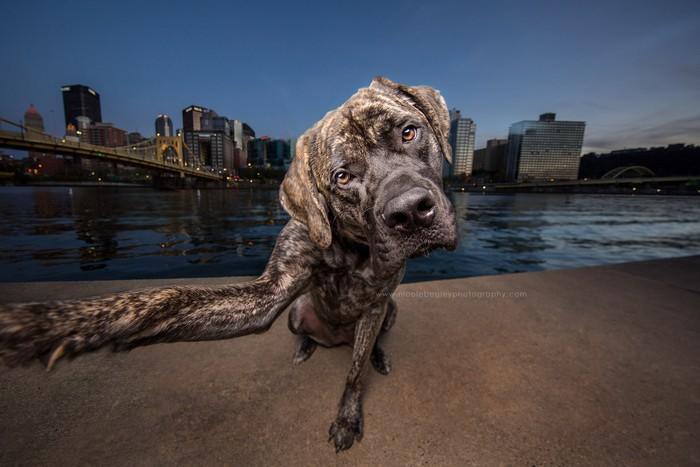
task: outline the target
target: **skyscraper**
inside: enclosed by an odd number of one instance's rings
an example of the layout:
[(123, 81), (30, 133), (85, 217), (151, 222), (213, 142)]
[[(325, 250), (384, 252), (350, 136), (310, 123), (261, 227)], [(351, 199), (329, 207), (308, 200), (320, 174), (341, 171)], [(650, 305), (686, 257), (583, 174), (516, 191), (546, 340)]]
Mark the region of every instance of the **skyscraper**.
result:
[(155, 121), (155, 130), (157, 136), (174, 136), (174, 133), (172, 121), (169, 116), (163, 114), (159, 114)]
[(248, 144), (248, 163), (254, 167), (265, 168), (269, 168), (270, 164), (268, 160), (268, 156), (267, 151), (270, 138), (266, 136), (250, 140)]
[(540, 115), (539, 120), (535, 121), (521, 121), (513, 124), (510, 128), (508, 141), (507, 164), (507, 179), (514, 181), (543, 180), (547, 179), (564, 180), (577, 180), (585, 127), (585, 121), (556, 121), (556, 113), (545, 113)]
[(234, 169), (244, 168), (253, 165), (251, 150), (251, 143), (255, 138), (255, 133), (251, 127), (247, 123), (236, 120), (231, 121), (234, 143)]
[(234, 170), (234, 147), (233, 134), (230, 120), (224, 116), (220, 116), (214, 111), (204, 107), (192, 105), (182, 110), (184, 139), (187, 151), (187, 163), (194, 166), (204, 166), (214, 170)]
[(230, 121), (232, 136), (237, 148), (243, 148), (243, 123), (239, 120), (234, 119)]
[(44, 126), (43, 117), (39, 113), (35, 106), (32, 103), (24, 114), (24, 127), (29, 131), (40, 133), (44, 133)]
[(505, 175), (507, 143), (507, 139), (489, 139), (485, 148), (474, 150), (474, 173), (478, 172), (488, 177), (493, 181), (500, 181), (505, 180)]
[[(32, 103), (24, 114), (24, 119), (23, 123), (25, 134), (31, 138), (35, 139), (43, 134), (44, 130), (44, 125), (43, 118), (39, 113), (35, 106)], [(33, 151), (29, 151), (28, 154), (29, 158), (36, 159), (45, 154)]]
[(282, 169), (287, 168), (290, 162), (290, 146), (289, 141), (285, 140), (276, 139), (267, 141), (267, 161), (270, 167), (276, 169)]
[(88, 86), (78, 84), (74, 85), (66, 85), (61, 88), (63, 96), (65, 125), (72, 124), (78, 127), (77, 117), (82, 116), (88, 117), (93, 122), (102, 122), (100, 95)]
[(194, 105), (190, 105), (182, 111), (183, 127), (183, 131), (197, 131), (201, 130), (201, 122), (202, 116), (212, 111), (204, 107)]
[(475, 146), (475, 137), (476, 125), (472, 119), (468, 118), (463, 118), (459, 110), (453, 109), (450, 111), (451, 123), (449, 141), (452, 147), (453, 159), (452, 176), (471, 176), (473, 169), (473, 157)]

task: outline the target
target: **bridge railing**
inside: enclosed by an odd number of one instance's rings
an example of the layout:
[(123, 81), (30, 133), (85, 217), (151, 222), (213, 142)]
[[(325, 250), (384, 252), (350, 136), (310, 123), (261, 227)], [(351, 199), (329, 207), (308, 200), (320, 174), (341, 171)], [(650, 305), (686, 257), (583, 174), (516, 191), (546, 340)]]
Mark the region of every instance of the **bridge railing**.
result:
[[(55, 145), (78, 149), (88, 150), (97, 154), (104, 153), (110, 153), (125, 157), (138, 159), (146, 161), (156, 161), (156, 147), (151, 139), (141, 143), (124, 146), (114, 147), (101, 146), (79, 141), (79, 137), (66, 136), (59, 138), (41, 131), (26, 127), (15, 122), (0, 117), (0, 131), (7, 133), (11, 133), (14, 138), (18, 137), (22, 140), (28, 142), (50, 143)], [(167, 165), (173, 166), (169, 162)]]
[[(28, 128), (18, 123), (0, 117), (0, 135), (12, 140), (24, 142), (23, 149), (30, 150), (32, 143), (39, 143), (42, 151), (51, 152), (59, 154), (73, 150), (80, 150), (80, 152), (88, 152), (100, 160), (101, 156), (131, 160), (135, 163), (144, 162), (151, 166), (155, 163), (159, 166), (196, 176), (214, 179), (221, 177), (221, 172), (209, 170), (203, 166), (190, 166), (186, 163), (182, 164), (178, 161), (170, 161), (158, 156), (156, 141), (151, 139), (135, 144), (117, 147), (106, 147), (80, 141), (78, 137), (65, 136), (60, 138), (34, 129)], [(47, 151), (46, 146), (53, 146)]]

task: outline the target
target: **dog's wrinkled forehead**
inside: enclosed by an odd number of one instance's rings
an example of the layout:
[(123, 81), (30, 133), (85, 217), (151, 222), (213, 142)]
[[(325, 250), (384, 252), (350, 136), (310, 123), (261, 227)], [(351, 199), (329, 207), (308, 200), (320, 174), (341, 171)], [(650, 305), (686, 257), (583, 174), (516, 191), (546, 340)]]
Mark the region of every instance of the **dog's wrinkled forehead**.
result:
[(361, 89), (348, 99), (343, 105), (328, 113), (317, 125), (317, 131), (312, 133), (312, 163), (316, 173), (328, 173), (333, 163), (332, 155), (342, 154), (349, 158), (362, 160), (367, 158), (370, 149), (380, 144), (389, 132), (408, 119), (423, 118), (415, 109), (398, 97), (380, 89), (370, 88)]
[(410, 120), (418, 120), (427, 125), (428, 123), (424, 116), (408, 103), (397, 96), (375, 89), (367, 88), (358, 92), (339, 109), (339, 114), (341, 118), (341, 123), (338, 134), (334, 139), (333, 143), (337, 145), (345, 145), (372, 147), (378, 145), (383, 142), (387, 135), (400, 125)]
[[(379, 146), (394, 129), (409, 122), (422, 124), (434, 133), (437, 141), (443, 146), (441, 140), (446, 141), (449, 130), (449, 119), (446, 106), (438, 92), (430, 88), (406, 88), (379, 77), (373, 81), (369, 87), (360, 89), (341, 106), (325, 115), (309, 133), (311, 147), (310, 151), (312, 170), (322, 191), (334, 161), (333, 156), (341, 154), (347, 163), (355, 160), (366, 161), (372, 148)], [(445, 157), (450, 158), (449, 148), (439, 147)], [(429, 98), (421, 101), (421, 93), (430, 93)]]

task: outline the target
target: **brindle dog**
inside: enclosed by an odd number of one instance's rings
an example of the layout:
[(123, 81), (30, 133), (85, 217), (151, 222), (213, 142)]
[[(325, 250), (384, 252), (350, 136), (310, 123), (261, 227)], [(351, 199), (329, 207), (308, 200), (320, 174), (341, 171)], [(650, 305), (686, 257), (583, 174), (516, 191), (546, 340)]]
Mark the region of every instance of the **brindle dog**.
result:
[(283, 310), (289, 307), (289, 329), (299, 337), (294, 362), (299, 364), (309, 358), (317, 346), (353, 345), (352, 362), (337, 416), (328, 433), (337, 450), (347, 449), (362, 436), (361, 377), (368, 360), (381, 375), (390, 373), (390, 362), (377, 339), (391, 328), (396, 316), (396, 306), (390, 296), (403, 277), (406, 259), (442, 247), (453, 250), (456, 244), (456, 226), (453, 208), (442, 190), (442, 157), (451, 162), (448, 109), (440, 93), (429, 87), (409, 87), (378, 77), (335, 110), (328, 113), (298, 140), (296, 155), (282, 184), (279, 200), (292, 218), (282, 231), (263, 274), (253, 281), (216, 288), (192, 287), (172, 287), (130, 292), (83, 300), (19, 304), (0, 306), (0, 354), (8, 365), (23, 364), (37, 357), (46, 358), (49, 370), (59, 358), (110, 346), (115, 350), (127, 350), (137, 346), (166, 342), (224, 339), (266, 331)]

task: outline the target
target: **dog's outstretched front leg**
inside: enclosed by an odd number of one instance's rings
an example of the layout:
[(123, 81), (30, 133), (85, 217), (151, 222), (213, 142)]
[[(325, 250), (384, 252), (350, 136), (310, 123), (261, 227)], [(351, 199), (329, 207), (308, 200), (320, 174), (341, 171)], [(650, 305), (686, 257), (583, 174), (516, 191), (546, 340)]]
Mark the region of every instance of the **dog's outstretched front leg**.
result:
[(352, 364), (347, 377), (345, 389), (341, 399), (338, 414), (329, 431), (329, 441), (331, 440), (335, 443), (336, 452), (350, 448), (355, 440), (361, 440), (363, 432), (363, 421), (361, 396), (362, 390), (362, 377), (376, 340), (382, 326), (386, 312), (386, 304), (371, 310), (363, 315), (356, 324)]
[(0, 356), (10, 365), (25, 363), (36, 357), (47, 356), (49, 369), (61, 356), (70, 356), (110, 345), (116, 350), (125, 350), (136, 346), (164, 342), (212, 340), (235, 337), (267, 330), (274, 320), (306, 287), (318, 255), (317, 250), (310, 240), (305, 226), (292, 219), (281, 232), (264, 273), (255, 280), (217, 288), (191, 287), (171, 287), (122, 293), (110, 296), (82, 300), (6, 305), (0, 305)]

